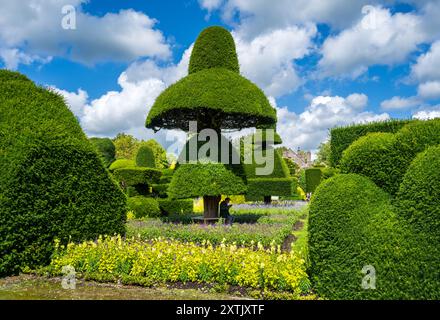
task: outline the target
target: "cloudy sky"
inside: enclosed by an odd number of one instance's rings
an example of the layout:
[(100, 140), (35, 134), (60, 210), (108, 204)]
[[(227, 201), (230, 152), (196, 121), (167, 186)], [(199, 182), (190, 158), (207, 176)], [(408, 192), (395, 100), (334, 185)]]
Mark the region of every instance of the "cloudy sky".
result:
[(89, 136), (114, 136), (119, 132), (131, 133), (142, 139), (155, 138), (168, 147), (170, 136), (183, 137), (178, 134), (161, 131), (156, 134), (144, 128), (145, 118), (156, 97), (168, 86), (187, 74), (187, 68), (192, 45), (201, 30), (209, 25), (222, 25), (232, 32), (236, 42), (242, 74), (262, 88), (278, 111), (278, 130), (287, 147), (315, 150), (319, 143), (327, 139), (329, 128), (355, 123), (398, 118), (440, 118), (440, 0), (275, 0), (123, 0), (116, 1), (98, 0), (0, 0), (0, 67), (20, 71), (39, 84), (51, 87), (64, 95), (70, 107)]

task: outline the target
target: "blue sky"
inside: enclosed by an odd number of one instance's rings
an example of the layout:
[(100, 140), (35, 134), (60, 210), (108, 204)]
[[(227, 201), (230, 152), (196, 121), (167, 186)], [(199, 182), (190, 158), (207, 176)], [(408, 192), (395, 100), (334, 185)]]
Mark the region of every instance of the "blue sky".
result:
[[(35, 0), (13, 1), (0, 0), (0, 7), (3, 17), (0, 21), (0, 67), (21, 71), (40, 85), (52, 87), (63, 95), (85, 130), (91, 136), (113, 136), (119, 132), (128, 132), (142, 139), (155, 138), (165, 145), (171, 144), (167, 136), (171, 134), (183, 139), (181, 134), (163, 131), (156, 135), (143, 127), (145, 117), (158, 94), (169, 85), (186, 75), (186, 70), (192, 44), (202, 29), (211, 25), (222, 25), (231, 31), (236, 41), (242, 73), (262, 88), (278, 111), (278, 130), (288, 147), (315, 150), (319, 143), (327, 139), (329, 128), (359, 122), (377, 121), (392, 118), (431, 118), (440, 116), (440, 26), (437, 20), (440, 13), (440, 1), (428, 0), (383, 0), (359, 1), (283, 0), (274, 1), (252, 0), (151, 0), (147, 1), (133, 0), (116, 1), (98, 0)], [(61, 27), (68, 15), (61, 10), (66, 5), (74, 7), (75, 28), (67, 29)]]

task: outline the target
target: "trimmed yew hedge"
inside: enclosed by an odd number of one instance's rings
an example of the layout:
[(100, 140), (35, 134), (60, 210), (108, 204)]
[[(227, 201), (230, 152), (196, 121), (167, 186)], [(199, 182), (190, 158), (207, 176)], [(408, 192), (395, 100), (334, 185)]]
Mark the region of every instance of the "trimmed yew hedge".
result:
[(405, 126), (407, 124), (411, 122), (417, 122), (417, 120), (388, 120), (390, 121), (367, 123), (369, 124), (362, 124), (333, 128), (330, 132), (330, 163), (332, 167), (338, 167), (344, 150), (346, 150), (354, 141), (368, 133), (375, 132), (384, 132), (395, 133)]

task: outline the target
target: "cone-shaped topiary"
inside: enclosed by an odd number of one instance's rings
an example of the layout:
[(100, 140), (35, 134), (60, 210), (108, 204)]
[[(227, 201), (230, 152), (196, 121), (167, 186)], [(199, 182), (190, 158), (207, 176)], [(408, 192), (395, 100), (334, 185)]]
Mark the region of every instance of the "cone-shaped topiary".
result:
[(125, 233), (126, 198), (120, 189), (104, 167), (99, 156), (82, 131), (76, 118), (67, 107), (62, 97), (46, 89), (39, 87), (22, 75), (0, 69), (0, 276), (19, 272), (22, 266), (36, 267), (49, 261), (55, 237), (65, 243), (69, 240), (77, 242), (89, 239), (95, 239), (101, 234)]
[(147, 145), (142, 145), (139, 149), (136, 156), (136, 165), (140, 167), (143, 167), (156, 168), (155, 156), (153, 150)]
[[(276, 111), (271, 105), (261, 89), (239, 74), (239, 66), (234, 41), (231, 34), (225, 29), (221, 27), (211, 27), (204, 30), (197, 39), (191, 55), (189, 67), (189, 75), (167, 88), (156, 100), (150, 111), (146, 120), (146, 127), (156, 130), (160, 128), (190, 130), (190, 121), (196, 121), (198, 134), (204, 129), (213, 129), (217, 135), (218, 141), (222, 141), (221, 134), (221, 129), (240, 129), (250, 127), (267, 127), (276, 124)], [(170, 184), (168, 191), (172, 196), (180, 198), (187, 197), (204, 196), (205, 212), (206, 217), (218, 216), (218, 204), (222, 194), (242, 193), (246, 190), (242, 177), (238, 176), (231, 166), (222, 162), (202, 164), (196, 156), (195, 163), (181, 165), (176, 171)], [(203, 146), (195, 148), (197, 153)]]

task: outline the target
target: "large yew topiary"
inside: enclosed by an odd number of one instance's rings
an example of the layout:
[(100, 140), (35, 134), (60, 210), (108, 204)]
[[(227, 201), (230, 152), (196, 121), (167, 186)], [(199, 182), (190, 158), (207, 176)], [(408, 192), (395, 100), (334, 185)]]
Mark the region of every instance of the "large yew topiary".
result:
[[(190, 130), (189, 122), (194, 120), (197, 124), (197, 134), (203, 129), (213, 129), (221, 141), (221, 129), (240, 129), (250, 127), (264, 127), (276, 124), (276, 112), (262, 91), (251, 82), (240, 75), (238, 61), (233, 38), (227, 30), (221, 27), (209, 27), (202, 32), (195, 43), (191, 56), (189, 66), (189, 75), (167, 88), (156, 100), (150, 111), (146, 120), (146, 127), (156, 130), (160, 128)], [(180, 164), (177, 169), (170, 184), (168, 191), (171, 196), (177, 198), (204, 196), (205, 217), (218, 217), (218, 204), (222, 194), (242, 193), (246, 190), (242, 177), (238, 173), (237, 167), (222, 161), (206, 164), (195, 158), (195, 163)]]
[(154, 153), (152, 149), (147, 145), (142, 145), (139, 149), (136, 156), (136, 165), (140, 167), (156, 168), (156, 162)]
[[(418, 273), (417, 262), (414, 246), (417, 242), (411, 232), (409, 225), (400, 220), (390, 202), (389, 195), (367, 178), (357, 174), (340, 174), (321, 183), (313, 195), (310, 207), (309, 224), (309, 250), (310, 264), (309, 273), (315, 290), (321, 297), (329, 299), (393, 299), (416, 298), (418, 294), (411, 291), (422, 280), (423, 276)], [(371, 267), (374, 267), (376, 279), (374, 288), (361, 287), (367, 273), (373, 276)]]
[(54, 239), (58, 237), (62, 242), (94, 239), (101, 234), (125, 233), (126, 198), (104, 167), (99, 156), (82, 131), (77, 120), (65, 104), (62, 97), (36, 85), (24, 76), (10, 71), (0, 70), (0, 275), (16, 273), (24, 266), (34, 267), (48, 262), (53, 248)]

